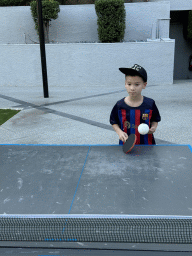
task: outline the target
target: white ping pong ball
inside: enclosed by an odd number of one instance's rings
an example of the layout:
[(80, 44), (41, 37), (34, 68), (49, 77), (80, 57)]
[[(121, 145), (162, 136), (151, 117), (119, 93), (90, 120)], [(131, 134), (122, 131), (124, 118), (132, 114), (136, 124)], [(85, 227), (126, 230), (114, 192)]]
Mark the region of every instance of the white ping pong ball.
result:
[(149, 131), (149, 126), (147, 124), (143, 123), (139, 125), (138, 128), (138, 132), (142, 135), (144, 135), (148, 133)]

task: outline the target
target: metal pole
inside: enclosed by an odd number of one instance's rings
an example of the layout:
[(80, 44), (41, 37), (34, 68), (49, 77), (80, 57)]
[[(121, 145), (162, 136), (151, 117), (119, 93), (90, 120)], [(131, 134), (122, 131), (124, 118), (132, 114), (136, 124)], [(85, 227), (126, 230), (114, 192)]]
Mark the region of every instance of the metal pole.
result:
[(41, 57), (42, 75), (43, 80), (44, 98), (48, 98), (49, 97), (48, 86), (47, 72), (46, 61), (45, 45), (44, 32), (43, 24), (42, 9), (42, 5), (41, 0), (37, 0), (37, 9), (38, 13), (39, 31), (40, 47)]

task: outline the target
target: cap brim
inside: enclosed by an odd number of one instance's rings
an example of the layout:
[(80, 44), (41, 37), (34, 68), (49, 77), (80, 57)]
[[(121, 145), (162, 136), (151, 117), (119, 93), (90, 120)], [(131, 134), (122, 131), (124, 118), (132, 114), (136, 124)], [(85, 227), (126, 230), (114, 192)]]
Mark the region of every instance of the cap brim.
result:
[(138, 71), (134, 70), (130, 68), (119, 68), (119, 69), (123, 74), (128, 75), (136, 75), (141, 76)]
[(138, 76), (142, 78), (144, 82), (147, 82), (147, 76), (145, 79), (145, 76), (141, 75), (140, 72), (137, 71), (137, 70), (130, 68), (119, 68), (120, 71), (124, 74), (128, 76), (128, 75), (133, 76)]

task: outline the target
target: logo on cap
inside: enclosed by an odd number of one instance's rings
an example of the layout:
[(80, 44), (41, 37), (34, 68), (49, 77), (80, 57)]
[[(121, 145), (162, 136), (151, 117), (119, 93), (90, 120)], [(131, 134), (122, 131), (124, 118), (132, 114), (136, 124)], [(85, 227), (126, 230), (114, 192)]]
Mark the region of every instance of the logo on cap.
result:
[(143, 68), (142, 67), (136, 64), (130, 69), (133, 69), (137, 71), (139, 71)]

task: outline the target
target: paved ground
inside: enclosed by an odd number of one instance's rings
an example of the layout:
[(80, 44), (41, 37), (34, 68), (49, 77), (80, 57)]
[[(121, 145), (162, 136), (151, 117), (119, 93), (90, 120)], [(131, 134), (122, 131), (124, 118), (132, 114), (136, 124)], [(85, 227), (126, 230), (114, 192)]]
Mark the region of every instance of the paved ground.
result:
[[(0, 108), (5, 108), (22, 109), (22, 111), (0, 127), (0, 144), (118, 144), (118, 137), (109, 123), (110, 112), (116, 101), (128, 95), (123, 84), (114, 88), (110, 88), (110, 86), (91, 87), (87, 86), (79, 88), (77, 84), (72, 87), (52, 87), (49, 84), (49, 98), (43, 98), (43, 87), (4, 87), (0, 86)], [(156, 139), (157, 144), (188, 144), (192, 145), (192, 102), (191, 98), (192, 92), (192, 80), (186, 80), (184, 81), (175, 81), (173, 85), (152, 85), (143, 90), (142, 94), (155, 100), (160, 112), (162, 119), (154, 135)]]

